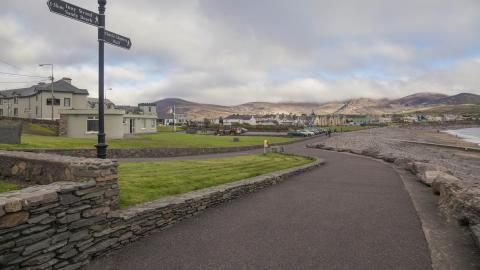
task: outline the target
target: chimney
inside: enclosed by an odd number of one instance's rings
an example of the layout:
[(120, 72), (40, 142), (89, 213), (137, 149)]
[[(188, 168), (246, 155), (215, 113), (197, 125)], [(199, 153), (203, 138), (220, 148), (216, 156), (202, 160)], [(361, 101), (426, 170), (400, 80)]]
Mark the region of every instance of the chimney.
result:
[(67, 77), (63, 77), (62, 80), (70, 84), (71, 84), (72, 80), (72, 79)]

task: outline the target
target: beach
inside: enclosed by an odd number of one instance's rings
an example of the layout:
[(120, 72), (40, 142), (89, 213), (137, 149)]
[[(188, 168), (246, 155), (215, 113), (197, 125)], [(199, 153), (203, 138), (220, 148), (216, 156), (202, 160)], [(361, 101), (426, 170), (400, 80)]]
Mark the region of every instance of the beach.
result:
[(448, 169), (453, 175), (461, 180), (465, 185), (480, 184), (480, 152), (468, 151), (463, 150), (411, 143), (404, 141), (410, 141), (450, 145), (461, 147), (479, 147), (474, 143), (466, 141), (442, 130), (451, 130), (457, 128), (454, 126), (444, 126), (441, 131), (437, 126), (407, 126), (403, 127), (392, 127), (378, 128), (346, 133), (336, 133), (330, 138), (326, 137), (319, 140), (319, 148), (330, 149), (340, 151), (348, 151), (358, 153), (376, 153), (383, 156), (391, 156), (397, 158), (403, 158), (414, 161), (426, 162), (442, 166)]
[(444, 131), (446, 133), (453, 135), (462, 139), (465, 141), (473, 143), (477, 145), (480, 145), (480, 127), (473, 127), (471, 128), (455, 129)]

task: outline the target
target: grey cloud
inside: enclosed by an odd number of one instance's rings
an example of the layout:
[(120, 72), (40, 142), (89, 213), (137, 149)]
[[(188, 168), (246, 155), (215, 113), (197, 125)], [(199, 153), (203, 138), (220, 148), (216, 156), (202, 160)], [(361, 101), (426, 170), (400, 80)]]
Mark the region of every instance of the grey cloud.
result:
[[(114, 86), (118, 102), (125, 103), (158, 99), (163, 97), (176, 96), (202, 101), (233, 104), (254, 100), (295, 100), (322, 101), (361, 96), (399, 96), (417, 91), (440, 91), (449, 93), (458, 89), (479, 89), (480, 83), (472, 74), (479, 74), (480, 68), (476, 61), (480, 39), (480, 2), (476, 0), (408, 0), (400, 1), (371, 0), (359, 1), (355, 0), (333, 1), (305, 0), (300, 1), (278, 0), (247, 1), (225, 0), (181, 1), (118, 0), (107, 3), (107, 29), (131, 37), (134, 44), (131, 51), (107, 47), (105, 60), (112, 68), (106, 79), (108, 84)], [(49, 13), (46, 1), (18, 0), (3, 0), (0, 15), (0, 59), (22, 67), (25, 72), (40, 72), (36, 66), (39, 62), (53, 62), (58, 65), (58, 75), (73, 77), (79, 86), (88, 88), (95, 94), (96, 85), (97, 45), (95, 28)], [(96, 1), (69, 0), (74, 3), (95, 11)], [(453, 63), (444, 70), (431, 64), (446, 59)], [(372, 70), (380, 72), (384, 79), (368, 75)], [(323, 77), (325, 73), (332, 75), (335, 79)]]

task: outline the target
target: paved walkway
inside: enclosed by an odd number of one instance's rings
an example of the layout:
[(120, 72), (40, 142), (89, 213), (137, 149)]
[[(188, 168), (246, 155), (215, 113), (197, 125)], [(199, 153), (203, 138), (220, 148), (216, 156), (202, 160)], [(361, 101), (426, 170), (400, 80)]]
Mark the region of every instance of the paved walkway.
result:
[(317, 169), (294, 177), (280, 184), (209, 210), (195, 217), (184, 221), (165, 231), (155, 233), (120, 250), (112, 256), (99, 259), (90, 264), (87, 269), (244, 269), (420, 269), (431, 269), (430, 255), (421, 225), (409, 196), (398, 174), (388, 165), (372, 160), (351, 155), (304, 148), (305, 142), (288, 146), (287, 150), (294, 153), (318, 156), (327, 160), (327, 164)]

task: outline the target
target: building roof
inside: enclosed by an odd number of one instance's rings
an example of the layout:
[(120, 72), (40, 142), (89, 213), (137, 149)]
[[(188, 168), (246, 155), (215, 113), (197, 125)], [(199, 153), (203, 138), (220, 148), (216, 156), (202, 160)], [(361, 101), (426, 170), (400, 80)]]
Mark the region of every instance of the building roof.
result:
[(115, 108), (118, 109), (124, 110), (127, 114), (139, 114), (143, 111), (138, 107), (136, 106), (124, 105), (116, 105)]
[[(100, 102), (99, 101), (98, 98), (93, 98), (89, 97), (87, 100), (87, 102), (96, 103)], [(108, 99), (104, 99), (104, 103), (107, 104), (114, 104), (113, 102)]]
[(224, 118), (224, 120), (248, 120), (252, 119), (253, 116), (251, 115), (245, 115), (233, 114), (235, 115), (230, 115)]
[[(13, 98), (14, 96), (23, 97), (28, 97), (36, 94), (42, 91), (51, 91), (51, 83), (41, 83), (25, 88), (6, 90), (0, 91), (0, 98)], [(54, 82), (53, 87), (54, 92), (64, 92), (76, 94), (89, 95), (88, 91), (85, 89), (80, 89), (74, 86), (68, 82), (62, 79)]]
[(138, 106), (155, 106), (156, 108), (156, 104), (154, 103), (139, 103)]

